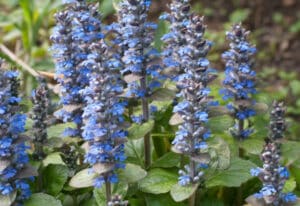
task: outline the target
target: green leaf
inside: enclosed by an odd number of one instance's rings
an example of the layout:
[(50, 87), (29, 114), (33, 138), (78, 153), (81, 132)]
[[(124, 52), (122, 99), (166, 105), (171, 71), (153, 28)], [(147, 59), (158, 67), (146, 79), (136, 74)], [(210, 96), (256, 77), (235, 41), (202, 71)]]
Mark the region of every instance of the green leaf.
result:
[(242, 141), (240, 146), (247, 152), (251, 154), (253, 154), (257, 155), (261, 153), (263, 149), (264, 141), (259, 139), (250, 138), (248, 139), (247, 139), (243, 141)]
[(160, 194), (169, 192), (173, 186), (173, 185), (177, 183), (177, 174), (175, 174), (165, 170), (156, 168), (158, 169), (154, 169), (148, 172), (147, 176), (139, 182), (139, 186), (140, 190), (147, 193), (156, 194)]
[(163, 43), (161, 39), (161, 38), (164, 34), (168, 33), (169, 29), (168, 24), (166, 21), (160, 20), (158, 22), (158, 28), (155, 33), (154, 43), (154, 47), (158, 50), (161, 51), (161, 46), (162, 48)]
[(250, 9), (238, 9), (232, 13), (229, 18), (230, 20), (230, 22), (235, 23), (237, 23), (245, 21), (248, 17), (250, 13)]
[(232, 159), (229, 169), (216, 171), (206, 180), (206, 185), (208, 188), (216, 186), (238, 187), (243, 183), (247, 181), (253, 177), (250, 174), (250, 169), (253, 168), (257, 167), (255, 164), (248, 160), (244, 160), (237, 158)]
[(291, 90), (293, 95), (298, 96), (300, 95), (300, 81), (298, 80), (292, 80), (290, 83)]
[(130, 183), (134, 183), (146, 177), (147, 173), (144, 169), (141, 168), (141, 166), (133, 164), (128, 163), (127, 165), (126, 163), (126, 168), (124, 170), (120, 170), (119, 176), (120, 180), (120, 181)]
[[(94, 196), (98, 205), (101, 206), (107, 205), (106, 204), (106, 195), (105, 186), (102, 186), (100, 189), (96, 188), (93, 191)], [(128, 189), (128, 184), (127, 184), (123, 182), (118, 182), (117, 184), (113, 184), (112, 187), (112, 194), (117, 194), (123, 196), (121, 197), (125, 197)]]
[(198, 188), (198, 184), (194, 185), (184, 186), (180, 186), (179, 184), (175, 184), (172, 188), (170, 193), (172, 197), (176, 202), (180, 202), (187, 199), (196, 192), (197, 188)]
[(138, 139), (142, 138), (152, 130), (154, 126), (154, 122), (155, 121), (151, 120), (147, 122), (142, 124), (143, 125), (136, 124), (132, 124), (132, 125), (128, 130), (129, 135), (128, 136), (129, 139)]
[(298, 167), (300, 167), (300, 163), (299, 159), (300, 153), (300, 142), (291, 141), (287, 141), (286, 143), (285, 141), (283, 145), (282, 143), (282, 152), (284, 161), (288, 163), (287, 164), (297, 163), (298, 164), (294, 164)]
[(61, 137), (62, 135), (62, 134), (66, 128), (71, 127), (69, 128), (73, 128), (76, 126), (72, 123), (66, 123), (62, 124), (59, 124), (52, 126), (47, 129), (48, 135), (49, 138), (54, 137)]
[(24, 206), (62, 206), (61, 202), (54, 197), (47, 194), (41, 193), (34, 193), (30, 198), (30, 199), (25, 202)]
[(143, 160), (144, 154), (144, 141), (143, 139), (139, 139), (137, 140), (127, 140), (129, 141), (125, 143), (125, 153), (127, 157), (127, 162), (138, 164), (138, 165), (143, 166), (144, 164)]
[(224, 203), (219, 200), (215, 198), (216, 199), (210, 199), (206, 198), (201, 202), (201, 206), (224, 206)]
[(43, 164), (45, 167), (50, 164), (58, 164), (65, 165), (65, 164), (62, 159), (59, 152), (54, 152), (56, 153), (52, 153), (47, 156), (43, 161)]
[(16, 197), (16, 192), (11, 193), (13, 194), (7, 195), (0, 195), (0, 206), (11, 206), (14, 201)]
[(175, 153), (171, 152), (167, 153), (155, 161), (152, 165), (152, 167), (156, 167), (165, 168), (175, 167), (178, 166), (179, 163), (181, 159), (181, 156)]
[(51, 164), (44, 168), (42, 175), (44, 188), (45, 188), (45, 192), (51, 195), (56, 196), (62, 189), (68, 178), (68, 172), (69, 172), (67, 167), (63, 165), (55, 165)]
[(284, 187), (282, 192), (285, 193), (291, 192), (294, 191), (295, 187), (296, 189), (296, 182), (294, 178), (289, 178), (285, 183)]
[(296, 33), (300, 32), (300, 20), (297, 21), (293, 24), (290, 26), (289, 31), (292, 33)]
[(109, 15), (115, 12), (112, 0), (103, 0), (100, 7), (100, 10), (103, 17), (101, 18), (104, 18)]
[(172, 90), (165, 88), (160, 88), (155, 91), (154, 92), (151, 97), (153, 99), (151, 100), (162, 101), (168, 101), (174, 98), (176, 94), (176, 92)]
[(226, 131), (234, 125), (234, 119), (227, 115), (223, 115), (223, 116), (214, 117), (210, 118), (208, 123), (208, 127), (211, 131), (213, 134), (224, 133), (222, 132)]
[(94, 179), (96, 176), (96, 174), (91, 172), (89, 168), (82, 170), (76, 174), (72, 177), (69, 183), (70, 186), (76, 188), (84, 188), (93, 186)]
[[(83, 203), (79, 203), (82, 204), (79, 206), (98, 206), (98, 205), (95, 199), (90, 199), (86, 201), (84, 201)], [(70, 206), (74, 206), (72, 205), (74, 204), (70, 205)]]
[(228, 144), (221, 138), (213, 138), (208, 142), (210, 150), (210, 155), (212, 159), (212, 163), (213, 163), (215, 168), (222, 169), (226, 169), (229, 167), (230, 163), (230, 158), (231, 152)]
[(179, 115), (181, 114), (175, 113), (171, 116), (171, 117), (169, 121), (169, 124), (173, 126), (179, 125), (179, 124), (183, 123), (183, 120), (181, 116)]
[(148, 194), (146, 195), (145, 196), (146, 202), (146, 206), (185, 206), (185, 204), (184, 203), (180, 203), (176, 202), (171, 198), (169, 194), (165, 194), (157, 195)]
[(269, 124), (269, 116), (265, 114), (267, 113), (263, 113), (258, 115), (253, 118), (253, 122), (255, 122), (255, 133), (252, 135), (251, 136), (252, 139), (265, 139), (263, 138), (267, 137), (269, 129), (267, 125)]

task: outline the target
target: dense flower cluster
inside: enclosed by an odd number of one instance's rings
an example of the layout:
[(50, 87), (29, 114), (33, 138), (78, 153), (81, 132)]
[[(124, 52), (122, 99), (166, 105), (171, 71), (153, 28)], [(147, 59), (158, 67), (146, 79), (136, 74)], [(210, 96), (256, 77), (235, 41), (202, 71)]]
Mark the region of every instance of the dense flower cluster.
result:
[(46, 143), (47, 139), (47, 120), (48, 116), (49, 100), (49, 93), (47, 85), (45, 81), (41, 80), (39, 85), (37, 89), (32, 92), (31, 100), (33, 104), (32, 112), (33, 126), (32, 126), (34, 142), (34, 158), (38, 159), (42, 159), (46, 156), (43, 150), (43, 145)]
[(245, 121), (256, 114), (255, 109), (254, 111), (253, 107), (255, 103), (252, 97), (256, 92), (255, 85), (255, 79), (256, 73), (252, 69), (253, 65), (253, 61), (252, 57), (256, 52), (256, 48), (247, 41), (247, 37), (249, 33), (239, 24), (233, 26), (232, 31), (226, 33), (227, 37), (230, 41), (230, 50), (223, 53), (222, 57), (226, 64), (225, 74), (225, 78), (223, 82), (224, 88), (220, 92), (223, 96), (223, 100), (232, 100), (232, 103), (228, 103), (228, 108), (234, 115), (238, 122), (231, 131), (234, 137), (240, 140), (247, 138), (253, 131), (252, 127), (245, 128)]
[(173, 112), (179, 114), (184, 122), (180, 125), (173, 143), (176, 150), (190, 157), (190, 165), (185, 166), (185, 171), (180, 171), (179, 183), (182, 185), (198, 182), (203, 173), (200, 168), (207, 167), (207, 161), (202, 162), (203, 158), (200, 158), (207, 153), (208, 146), (206, 141), (210, 136), (210, 131), (206, 126), (209, 117), (208, 112), (209, 106), (216, 104), (209, 99), (210, 90), (208, 87), (208, 83), (214, 79), (214, 76), (209, 68), (210, 63), (206, 56), (211, 47), (211, 43), (203, 38), (206, 26), (204, 25), (202, 17), (192, 15), (186, 26), (186, 33), (185, 37), (188, 43), (180, 47), (178, 51), (180, 55), (180, 64), (185, 65), (183, 74), (181, 74), (178, 78), (177, 86), (180, 92), (177, 96), (182, 97), (182, 101), (175, 106)]
[(88, 56), (88, 58), (84, 63), (86, 66), (93, 69), (89, 76), (90, 80), (90, 85), (81, 92), (85, 95), (85, 101), (88, 103), (84, 110), (83, 116), (84, 120), (83, 137), (89, 144), (89, 148), (85, 158), (86, 162), (93, 166), (93, 172), (97, 173), (99, 176), (94, 183), (96, 187), (101, 187), (105, 182), (116, 183), (118, 178), (115, 172), (116, 169), (125, 167), (125, 162), (124, 145), (127, 136), (127, 132), (122, 125), (124, 121), (123, 114), (124, 113), (126, 104), (120, 100), (120, 96), (123, 92), (123, 85), (121, 81), (120, 82), (121, 76), (119, 69), (121, 64), (117, 58), (114, 58), (114, 54), (110, 52), (110, 48), (102, 42), (98, 42), (90, 45), (91, 52)]
[(263, 163), (263, 167), (259, 168), (251, 169), (251, 174), (254, 176), (258, 176), (263, 183), (263, 188), (259, 192), (254, 195), (256, 198), (263, 199), (267, 204), (271, 204), (275, 206), (283, 205), (284, 203), (288, 203), (295, 202), (298, 198), (292, 193), (284, 193), (282, 192), (284, 185), (286, 181), (289, 177), (289, 173), (286, 167), (280, 166), (280, 142), (276, 140), (280, 140), (283, 138), (283, 134), (285, 130), (285, 120), (284, 118), (285, 110), (282, 103), (274, 102), (272, 111), (271, 112), (270, 133), (263, 150), (261, 156)]
[(123, 76), (129, 75), (133, 78), (127, 78), (128, 88), (126, 95), (128, 97), (132, 97), (140, 99), (143, 99), (150, 95), (153, 90), (161, 85), (159, 81), (160, 77), (160, 72), (161, 67), (159, 65), (150, 63), (156, 58), (159, 57), (159, 53), (149, 45), (153, 42), (154, 32), (158, 25), (147, 21), (147, 13), (151, 1), (141, 0), (125, 0), (120, 3), (119, 18), (119, 33), (122, 34), (120, 43), (123, 53), (122, 61), (124, 65), (122, 72)]
[(0, 194), (6, 196), (12, 195), (11, 196), (17, 195), (16, 202), (26, 199), (31, 195), (30, 189), (26, 179), (32, 175), (24, 173), (24, 170), (29, 167), (28, 164), (29, 159), (26, 152), (28, 148), (25, 144), (26, 137), (22, 134), (25, 130), (26, 115), (20, 113), (19, 103), (21, 100), (17, 95), (17, 90), (16, 86), (18, 81), (17, 79), (18, 73), (14, 71), (9, 71), (4, 69), (2, 60), (0, 60), (0, 131), (0, 159), (1, 163), (0, 172)]
[(87, 76), (90, 72), (90, 68), (86, 66), (83, 62), (88, 59), (89, 49), (89, 45), (93, 42), (99, 41), (103, 38), (103, 34), (101, 32), (101, 24), (97, 7), (91, 5), (87, 5), (84, 0), (73, 0), (64, 2), (68, 4), (68, 8), (64, 11), (58, 12), (56, 15), (57, 24), (51, 37), (54, 44), (52, 45), (53, 56), (56, 61), (56, 77), (61, 87), (61, 103), (63, 104), (63, 108), (56, 112), (56, 116), (60, 118), (65, 122), (74, 122), (78, 128), (74, 129), (68, 128), (65, 132), (65, 136), (80, 136), (82, 124), (82, 109), (85, 101), (79, 91), (89, 85), (89, 80)]
[[(156, 24), (147, 21), (147, 14), (151, 4), (151, 0), (124, 0), (119, 3), (120, 8), (118, 14), (118, 32), (120, 34), (119, 46), (121, 49), (121, 57), (123, 66), (121, 71), (125, 81), (127, 82), (127, 87), (124, 92), (126, 97), (132, 100), (141, 102), (142, 108), (142, 114), (137, 116), (136, 114), (131, 116), (133, 122), (138, 123), (147, 122), (150, 118), (150, 97), (157, 88), (161, 86), (161, 66), (156, 63), (161, 55), (151, 46), (154, 39), (154, 33), (157, 27)], [(144, 136), (145, 165), (149, 168), (151, 160), (151, 146), (149, 133)]]
[(186, 27), (189, 23), (190, 16), (191, 16), (189, 0), (173, 0), (169, 6), (170, 13), (165, 13), (159, 17), (161, 18), (159, 19), (166, 20), (170, 23), (169, 29), (170, 27), (170, 32), (166, 34), (162, 37), (162, 41), (165, 43), (165, 47), (162, 53), (163, 57), (163, 62), (167, 72), (169, 69), (170, 77), (172, 78), (177, 77), (176, 73), (184, 73), (184, 65), (180, 65), (180, 59), (181, 55), (179, 52), (180, 47), (186, 45), (187, 41), (185, 37)]

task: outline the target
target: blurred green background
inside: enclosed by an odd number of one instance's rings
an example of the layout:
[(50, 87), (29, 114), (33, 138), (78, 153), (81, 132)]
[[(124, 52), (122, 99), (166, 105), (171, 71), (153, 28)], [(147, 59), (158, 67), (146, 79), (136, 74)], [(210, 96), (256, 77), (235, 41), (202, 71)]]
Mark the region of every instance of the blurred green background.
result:
[[(290, 139), (299, 139), (300, 135), (300, 128), (297, 123), (300, 119), (300, 80), (299, 76), (300, 66), (300, 0), (200, 0), (194, 0), (192, 9), (198, 14), (205, 16), (207, 27), (206, 38), (214, 42), (213, 50), (209, 54), (209, 58), (216, 69), (220, 71), (220, 77), (216, 83), (219, 84), (222, 78), (223, 65), (220, 59), (220, 54), (229, 47), (225, 41), (225, 30), (229, 29), (231, 24), (242, 22), (245, 27), (252, 31), (251, 36), (251, 41), (257, 46), (259, 51), (257, 58), (255, 70), (257, 71), (259, 80), (260, 99), (276, 99), (285, 101), (288, 106), (288, 113), (290, 125), (288, 135)], [(21, 67), (18, 61), (22, 61), (27, 65), (37, 71), (54, 72), (54, 66), (49, 49), (50, 44), (49, 39), (52, 29), (55, 23), (54, 14), (61, 6), (61, 0), (0, 0), (0, 6), (1, 10), (0, 15), (0, 56), (8, 60), (20, 70), (22, 75), (22, 89), (25, 96), (29, 94), (36, 84), (34, 77), (24, 69), (24, 65)], [(155, 45), (159, 50), (162, 46), (160, 39), (161, 35), (167, 32), (167, 25), (163, 22), (158, 22), (158, 17), (161, 12), (165, 11), (170, 0), (154, 0), (151, 8), (150, 17), (151, 21), (156, 21), (159, 25), (155, 40)], [(102, 13), (104, 22), (109, 23), (116, 20), (114, 4), (119, 0), (100, 0), (99, 8)], [(12, 55), (6, 52), (6, 47), (14, 54)]]

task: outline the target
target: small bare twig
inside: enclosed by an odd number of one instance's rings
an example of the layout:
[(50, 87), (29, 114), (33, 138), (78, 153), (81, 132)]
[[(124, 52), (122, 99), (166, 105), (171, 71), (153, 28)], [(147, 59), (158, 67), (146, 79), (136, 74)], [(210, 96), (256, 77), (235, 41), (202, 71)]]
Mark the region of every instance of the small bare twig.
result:
[(28, 72), (35, 77), (39, 77), (40, 76), (39, 72), (36, 71), (27, 64), (22, 60), (18, 57), (5, 46), (6, 45), (0, 44), (0, 50), (5, 54), (12, 60), (15, 62)]

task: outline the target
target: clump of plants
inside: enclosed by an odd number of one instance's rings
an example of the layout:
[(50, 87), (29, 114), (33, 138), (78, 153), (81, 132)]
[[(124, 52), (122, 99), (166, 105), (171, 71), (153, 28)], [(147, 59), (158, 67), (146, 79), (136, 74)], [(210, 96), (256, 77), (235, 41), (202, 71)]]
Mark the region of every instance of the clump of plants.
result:
[(204, 34), (208, 28), (205, 18), (192, 11), (189, 0), (172, 0), (168, 10), (159, 19), (168, 22), (169, 31), (161, 37), (163, 44), (160, 49), (155, 49), (153, 42), (156, 37), (157, 24), (148, 21), (148, 13), (151, 8), (151, 0), (122, 0), (117, 5), (117, 21), (108, 25), (103, 23), (97, 4), (89, 3), (84, 0), (64, 0), (62, 9), (55, 13), (56, 25), (51, 36), (52, 45), (51, 50), (55, 64), (55, 87), (48, 87), (47, 80), (39, 74), (37, 87), (32, 93), (30, 110), (21, 107), (23, 103), (18, 92), (19, 82), (17, 73), (1, 60), (0, 81), (0, 205), (97, 206), (143, 206), (166, 205), (170, 206), (227, 205), (277, 206), (300, 204), (294, 191), (297, 187), (295, 179), (300, 160), (294, 155), (300, 148), (299, 142), (283, 140), (286, 127), (284, 103), (265, 101), (259, 96), (255, 62), (256, 47), (247, 39), (250, 33), (240, 24), (235, 24), (226, 34), (230, 47), (221, 55), (226, 67), (220, 71), (211, 68), (209, 52), (214, 45)]

